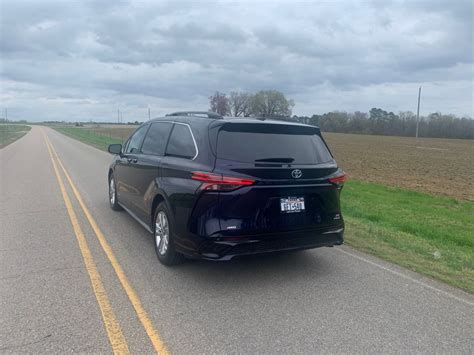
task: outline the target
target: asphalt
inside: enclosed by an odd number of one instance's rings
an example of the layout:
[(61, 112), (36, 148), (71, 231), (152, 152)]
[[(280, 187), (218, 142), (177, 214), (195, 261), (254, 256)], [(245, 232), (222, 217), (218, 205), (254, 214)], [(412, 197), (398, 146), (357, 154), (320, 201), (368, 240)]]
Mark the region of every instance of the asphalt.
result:
[[(248, 258), (226, 263), (189, 261), (174, 268), (163, 267), (156, 259), (152, 236), (124, 212), (114, 212), (109, 208), (107, 198), (107, 169), (112, 157), (108, 154), (69, 138), (50, 129), (35, 126), (25, 137), (0, 150), (0, 352), (58, 353), (63, 352), (112, 352), (101, 314), (56, 178), (42, 131), (47, 135), (87, 206), (103, 233), (153, 325), (170, 353), (182, 354), (197, 353), (391, 353), (409, 352), (474, 354), (474, 297), (463, 292), (354, 250), (346, 246), (320, 249), (290, 254)], [(148, 336), (87, 220), (68, 185), (67, 189), (113, 309), (132, 353), (149, 353), (154, 349)]]

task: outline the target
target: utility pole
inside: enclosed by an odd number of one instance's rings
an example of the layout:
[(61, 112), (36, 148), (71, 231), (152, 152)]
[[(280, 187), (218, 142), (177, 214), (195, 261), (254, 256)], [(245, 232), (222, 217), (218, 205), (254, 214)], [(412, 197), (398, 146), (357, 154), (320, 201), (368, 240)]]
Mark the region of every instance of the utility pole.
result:
[(119, 108), (117, 112), (118, 114), (118, 124), (120, 124), (120, 112)]
[(149, 121), (151, 118), (150, 107), (149, 109), (148, 107), (148, 113)]
[(419, 122), (419, 113), (420, 105), (421, 89), (421, 85), (419, 88), (418, 102), (417, 111), (416, 132), (416, 139), (418, 139)]
[(5, 109), (5, 120), (7, 123), (8, 119), (8, 112), (6, 107)]

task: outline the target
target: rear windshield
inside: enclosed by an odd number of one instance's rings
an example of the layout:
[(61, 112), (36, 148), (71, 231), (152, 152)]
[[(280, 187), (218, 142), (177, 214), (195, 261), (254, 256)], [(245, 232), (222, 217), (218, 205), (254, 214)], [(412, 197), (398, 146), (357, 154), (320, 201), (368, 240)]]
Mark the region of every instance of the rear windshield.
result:
[(314, 129), (307, 127), (280, 125), (261, 124), (230, 124), (223, 127), (219, 133), (217, 147), (217, 158), (242, 162), (263, 163), (273, 163), (312, 164), (318, 164), (332, 161), (332, 157), (325, 144)]

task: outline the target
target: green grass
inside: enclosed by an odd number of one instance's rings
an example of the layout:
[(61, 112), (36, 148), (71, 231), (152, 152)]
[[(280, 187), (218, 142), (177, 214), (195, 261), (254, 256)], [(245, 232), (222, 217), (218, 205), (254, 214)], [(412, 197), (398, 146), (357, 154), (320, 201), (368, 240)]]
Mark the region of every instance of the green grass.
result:
[(76, 127), (52, 126), (51, 127), (64, 134), (78, 140), (102, 150), (107, 151), (107, 147), (111, 144), (122, 143), (122, 139), (105, 135), (100, 134), (86, 128)]
[(26, 125), (12, 124), (0, 124), (0, 149), (20, 138), (28, 132), (32, 128)]
[(439, 197), (413, 191), (357, 181), (349, 181), (344, 188), (341, 197), (343, 214), (346, 222), (346, 243), (358, 249), (437, 279), (474, 294), (474, 203), (467, 201), (459, 201), (451, 198)]

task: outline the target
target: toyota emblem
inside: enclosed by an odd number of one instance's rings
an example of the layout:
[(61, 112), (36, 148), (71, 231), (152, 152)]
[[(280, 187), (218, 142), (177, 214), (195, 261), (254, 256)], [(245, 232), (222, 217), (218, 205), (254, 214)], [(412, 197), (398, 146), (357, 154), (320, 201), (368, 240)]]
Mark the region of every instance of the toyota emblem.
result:
[(294, 169), (293, 171), (292, 169), (291, 175), (293, 178), (298, 179), (302, 176), (302, 171), (299, 169)]

